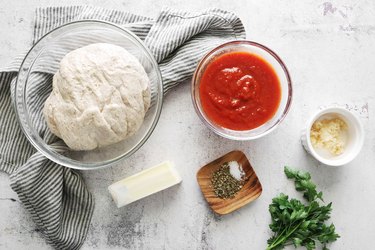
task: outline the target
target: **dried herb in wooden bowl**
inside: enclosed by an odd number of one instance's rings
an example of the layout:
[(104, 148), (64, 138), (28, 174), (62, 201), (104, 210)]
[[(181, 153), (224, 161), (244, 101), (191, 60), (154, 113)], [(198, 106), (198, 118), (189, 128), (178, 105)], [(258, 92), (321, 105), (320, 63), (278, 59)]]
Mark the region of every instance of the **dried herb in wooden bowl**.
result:
[(227, 162), (226, 162), (218, 169), (212, 174), (211, 181), (214, 192), (216, 196), (222, 199), (229, 199), (234, 198), (235, 195), (240, 191), (243, 186), (245, 181), (242, 179), (238, 179), (233, 176), (231, 172), (231, 165)]

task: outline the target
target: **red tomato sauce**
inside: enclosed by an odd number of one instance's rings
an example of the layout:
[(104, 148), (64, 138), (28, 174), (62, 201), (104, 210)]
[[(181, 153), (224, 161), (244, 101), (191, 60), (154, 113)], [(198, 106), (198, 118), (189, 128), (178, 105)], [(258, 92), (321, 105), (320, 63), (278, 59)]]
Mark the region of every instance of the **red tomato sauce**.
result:
[(245, 52), (231, 52), (222, 55), (213, 60), (206, 68), (200, 80), (200, 97), (203, 110), (208, 118), (213, 122), (223, 127), (233, 130), (249, 130), (260, 126), (270, 120), (276, 112), (280, 103), (281, 97), (281, 86), (277, 75), (271, 65), (259, 56)]

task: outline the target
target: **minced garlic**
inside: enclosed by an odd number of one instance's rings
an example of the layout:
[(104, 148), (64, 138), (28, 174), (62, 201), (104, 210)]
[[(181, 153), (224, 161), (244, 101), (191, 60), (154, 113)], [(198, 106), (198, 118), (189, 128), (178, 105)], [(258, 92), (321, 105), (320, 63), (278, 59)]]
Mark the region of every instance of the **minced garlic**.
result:
[(319, 120), (315, 122), (311, 128), (310, 135), (310, 139), (312, 144), (314, 148), (324, 148), (334, 155), (339, 155), (343, 153), (345, 146), (345, 138), (343, 135), (347, 129), (347, 125), (342, 119), (338, 118), (330, 119)]

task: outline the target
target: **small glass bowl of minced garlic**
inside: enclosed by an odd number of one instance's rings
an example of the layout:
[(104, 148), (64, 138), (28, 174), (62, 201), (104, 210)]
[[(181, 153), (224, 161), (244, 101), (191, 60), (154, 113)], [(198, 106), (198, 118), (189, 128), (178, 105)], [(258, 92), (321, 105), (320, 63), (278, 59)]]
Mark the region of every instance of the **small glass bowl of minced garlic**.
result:
[(362, 147), (364, 139), (364, 133), (362, 124), (358, 117), (347, 109), (339, 107), (329, 107), (327, 108), (323, 108), (317, 112), (311, 117), (302, 133), (301, 142), (305, 149), (316, 159), (325, 165), (334, 166), (340, 166), (345, 165), (353, 160), (359, 153)]

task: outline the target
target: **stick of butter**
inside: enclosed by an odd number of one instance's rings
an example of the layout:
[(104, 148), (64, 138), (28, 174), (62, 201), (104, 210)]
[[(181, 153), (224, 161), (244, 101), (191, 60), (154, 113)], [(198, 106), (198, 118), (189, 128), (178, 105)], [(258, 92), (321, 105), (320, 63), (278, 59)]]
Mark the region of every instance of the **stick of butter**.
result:
[(168, 188), (177, 184), (181, 182), (182, 180), (178, 173), (170, 161), (166, 161), (148, 169), (142, 171), (134, 175), (119, 181), (109, 186), (108, 189), (111, 194), (113, 199), (117, 206), (119, 208), (126, 205), (150, 195)]

